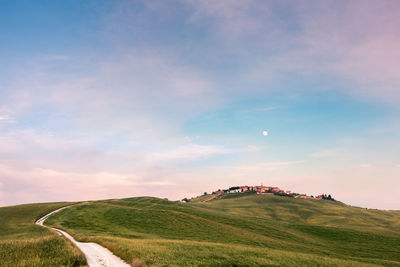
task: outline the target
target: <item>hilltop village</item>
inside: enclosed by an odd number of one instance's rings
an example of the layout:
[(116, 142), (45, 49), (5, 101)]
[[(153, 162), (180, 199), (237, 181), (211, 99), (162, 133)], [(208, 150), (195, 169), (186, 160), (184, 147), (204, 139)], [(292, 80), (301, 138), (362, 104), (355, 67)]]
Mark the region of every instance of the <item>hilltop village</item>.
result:
[[(204, 202), (217, 199), (229, 198), (233, 196), (230, 194), (251, 194), (270, 195), (274, 195), (290, 197), (296, 198), (307, 199), (312, 199), (327, 200), (336, 201), (330, 194), (323, 194), (315, 196), (297, 193), (287, 190), (280, 189), (279, 187), (266, 186), (260, 185), (262, 186), (245, 186), (234, 186), (227, 189), (219, 189), (209, 194), (206, 192), (204, 192), (204, 195), (208, 195), (211, 197), (204, 200)], [(186, 198), (181, 201), (187, 202), (191, 201)]]

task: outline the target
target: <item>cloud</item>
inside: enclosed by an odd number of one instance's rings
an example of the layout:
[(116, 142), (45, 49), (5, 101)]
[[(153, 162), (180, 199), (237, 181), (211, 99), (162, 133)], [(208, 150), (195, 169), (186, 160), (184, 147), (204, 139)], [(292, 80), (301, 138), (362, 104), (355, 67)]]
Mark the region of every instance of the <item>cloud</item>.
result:
[[(400, 103), (400, 53), (398, 47), (400, 40), (397, 30), (400, 21), (397, 14), (400, 10), (400, 6), (397, 1), (388, 1), (384, 3), (369, 1), (361, 5), (356, 1), (339, 2), (335, 1), (325, 5), (316, 3), (311, 9), (307, 10), (302, 9), (301, 5), (294, 5), (295, 20), (298, 30), (291, 35), (285, 28), (278, 25), (277, 31), (280, 31), (281, 43), (289, 44), (284, 49), (276, 51), (273, 56), (261, 58), (249, 75), (255, 79), (264, 79), (264, 77), (279, 79), (281, 75), (293, 74), (313, 79), (320, 77), (326, 77), (340, 81), (346, 92), (363, 99), (378, 100), (394, 104)], [(266, 50), (274, 48), (267, 46)]]
[(128, 197), (139, 194), (149, 194), (153, 191), (158, 194), (166, 188), (174, 187), (175, 184), (162, 178), (154, 179), (143, 179), (142, 174), (102, 172), (92, 172), (88, 173), (68, 172), (51, 169), (36, 168), (28, 170), (20, 170), (0, 165), (0, 184), (8, 187), (7, 192), (3, 191), (0, 196), (0, 201), (8, 205), (12, 204), (43, 201), (70, 200), (101, 199), (119, 197)]
[(304, 162), (303, 160), (299, 160), (297, 161), (283, 161), (269, 162), (250, 164), (242, 164), (237, 166), (233, 166), (232, 169), (236, 170), (235, 172), (239, 173), (244, 176), (249, 175), (249, 176), (254, 175), (259, 175), (264, 173), (265, 172), (275, 171), (277, 170), (284, 169), (287, 167), (289, 168), (294, 165), (300, 164)]
[[(226, 101), (224, 96), (219, 96), (214, 89), (213, 79), (205, 72), (192, 65), (184, 64), (173, 55), (164, 53), (147, 48), (141, 49), (126, 49), (122, 54), (116, 53), (106, 58), (96, 57), (90, 61), (87, 57), (70, 57), (68, 61), (63, 63), (63, 71), (55, 71), (47, 60), (26, 62), (23, 69), (14, 71), (25, 79), (16, 79), (12, 81), (0, 100), (0, 105), (7, 105), (9, 112), (13, 114), (18, 121), (28, 120), (46, 123), (45, 127), (60, 126), (68, 126), (79, 134), (95, 134), (112, 132), (127, 135), (139, 142), (147, 144), (161, 142), (166, 143), (172, 139), (178, 139), (176, 129), (180, 124), (191, 116)], [(105, 122), (109, 127), (104, 127)]]
[(4, 116), (0, 116), (0, 123), (15, 123), (15, 120), (9, 117), (10, 116), (6, 116), (2, 115)]
[(202, 145), (190, 143), (178, 147), (167, 151), (154, 153), (149, 154), (147, 158), (150, 160), (158, 161), (163, 160), (168, 160), (181, 159), (192, 160), (210, 157), (238, 153), (247, 153), (258, 152), (264, 149), (263, 147), (250, 145), (242, 148), (228, 148), (218, 145)]
[[(191, 21), (216, 32), (215, 38), (224, 44), (222, 48), (236, 56), (242, 63), (237, 74), (254, 82), (286, 81), (288, 74), (314, 80), (324, 78), (337, 80), (343, 91), (361, 99), (378, 100), (397, 105), (400, 100), (400, 51), (398, 47), (400, 40), (397, 30), (400, 23), (399, 15), (400, 5), (397, 1), (384, 1), (386, 2), (366, 1), (361, 6), (358, 1), (328, 1), (323, 4), (319, 1), (300, 1), (295, 4), (285, 1), (280, 2), (251, 0), (239, 1), (201, 1), (181, 0), (194, 9)], [(322, 90), (330, 86), (322, 85)], [(291, 18), (283, 20), (285, 16)], [(248, 50), (257, 51), (253, 53)]]
[[(384, 4), (371, 1), (367, 4), (360, 5), (355, 2), (351, 2), (344, 6), (344, 12), (331, 12), (324, 10), (324, 16), (314, 16), (315, 21), (306, 21), (307, 29), (302, 39), (308, 40), (309, 48), (308, 54), (314, 54), (314, 60), (325, 58), (327, 60), (318, 60), (319, 65), (325, 70), (356, 82), (361, 89), (354, 89), (354, 93), (364, 96), (378, 97), (384, 100), (398, 102), (400, 98), (399, 88), (400, 84), (400, 53), (397, 48), (400, 38), (396, 33), (400, 20), (397, 15), (400, 8), (398, 2), (388, 2)], [(347, 27), (338, 27), (337, 22)], [(342, 8), (338, 5), (335, 10)], [(355, 16), (359, 19), (354, 20)]]
[(149, 153), (145, 149), (133, 152), (136, 145), (124, 144), (123, 148), (114, 145), (108, 148), (103, 148), (101, 137), (83, 136), (66, 137), (57, 133), (42, 132), (35, 130), (11, 130), (0, 134), (0, 182), (7, 191), (2, 193), (0, 202), (7, 205), (20, 203), (46, 201), (95, 199), (147, 195), (173, 198), (177, 199), (187, 195), (188, 189), (194, 182), (194, 177), (184, 177), (179, 175), (186, 169), (179, 163), (174, 165), (162, 163), (171, 160), (194, 160), (236, 153), (259, 151), (257, 147), (245, 147), (241, 149), (229, 149), (222, 146), (212, 145), (185, 144), (186, 140), (181, 140), (183, 144), (173, 149), (155, 153)]
[(187, 145), (181, 146), (175, 149), (171, 150), (161, 153), (154, 153), (149, 156), (150, 159), (155, 160), (162, 160), (183, 159), (194, 159), (208, 157), (217, 155), (221, 155), (230, 154), (234, 152), (233, 150), (229, 149), (219, 146), (207, 145), (189, 144)]

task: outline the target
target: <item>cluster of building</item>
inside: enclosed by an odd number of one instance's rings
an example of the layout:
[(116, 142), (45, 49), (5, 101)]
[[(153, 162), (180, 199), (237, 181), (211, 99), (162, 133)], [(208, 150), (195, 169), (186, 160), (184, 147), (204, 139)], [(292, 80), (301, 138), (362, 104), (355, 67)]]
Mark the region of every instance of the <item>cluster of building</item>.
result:
[(305, 194), (301, 194), (292, 192), (289, 190), (285, 190), (278, 188), (280, 187), (265, 186), (261, 185), (262, 186), (237, 186), (231, 187), (227, 189), (222, 190), (220, 189), (212, 193), (217, 195), (217, 197), (225, 193), (237, 193), (254, 192), (257, 194), (273, 194), (277, 195), (288, 196), (296, 198), (307, 199), (321, 199), (334, 200), (331, 196), (331, 195), (322, 194), (315, 197), (311, 195), (312, 196), (309, 196)]
[(284, 191), (278, 187), (264, 186), (260, 185), (262, 186), (239, 186), (231, 187), (228, 189), (221, 190), (220, 188), (217, 192), (212, 192), (218, 195), (225, 193), (242, 193), (252, 191), (252, 192), (256, 192), (257, 194), (278, 193), (287, 194), (291, 194), (291, 190)]

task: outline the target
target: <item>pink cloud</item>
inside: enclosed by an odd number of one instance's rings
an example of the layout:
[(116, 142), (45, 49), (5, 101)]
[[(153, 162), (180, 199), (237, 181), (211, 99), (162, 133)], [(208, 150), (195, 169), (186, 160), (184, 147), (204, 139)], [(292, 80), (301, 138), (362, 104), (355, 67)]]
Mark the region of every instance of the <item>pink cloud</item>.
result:
[[(271, 1), (259, 1), (255, 0), (241, 1), (189, 1), (182, 1), (195, 9), (192, 19), (194, 23), (201, 23), (206, 22), (210, 24), (210, 29), (218, 32), (218, 40), (225, 43), (226, 47), (239, 56), (243, 55), (247, 56), (251, 55), (250, 50), (254, 48), (260, 51), (255, 61), (251, 65), (255, 67), (246, 74), (249, 79), (275, 79), (282, 73), (293, 72), (306, 76), (325, 76), (342, 81), (345, 88), (352, 88), (350, 93), (358, 97), (383, 101), (396, 104), (400, 102), (400, 36), (398, 32), (400, 25), (400, 5), (398, 1), (365, 1), (361, 4), (357, 1), (299, 1), (295, 4), (283, 1), (278, 4)], [(284, 21), (279, 17), (282, 10), (293, 16)], [(232, 38), (239, 39), (237, 47), (232, 44)], [(294, 24), (296, 30), (290, 30)]]
[[(121, 197), (129, 197), (149, 194), (150, 196), (153, 189), (160, 197), (160, 193), (164, 192), (164, 196), (168, 195), (165, 190), (174, 186), (175, 184), (163, 178), (153, 179), (143, 179), (146, 174), (136, 169), (135, 175), (131, 173), (111, 172), (69, 172), (50, 169), (46, 169), (36, 168), (28, 170), (22, 170), (18, 168), (11, 168), (4, 165), (0, 165), (0, 202), (9, 205), (13, 204), (46, 201), (61, 201), (65, 200), (69, 201), (80, 200), (99, 199)], [(7, 191), (1, 191), (2, 184), (8, 187)], [(15, 186), (23, 184), (23, 186)]]
[(219, 146), (191, 144), (181, 146), (175, 149), (171, 150), (161, 153), (154, 153), (149, 156), (150, 159), (155, 160), (160, 160), (181, 159), (193, 159), (212, 156), (217, 155), (229, 154), (233, 152), (232, 150)]
[(255, 77), (269, 73), (270, 78), (274, 72), (281, 70), (297, 72), (307, 76), (318, 75), (331, 75), (351, 84), (351, 93), (362, 98), (377, 99), (393, 103), (399, 103), (400, 99), (400, 36), (397, 31), (400, 26), (400, 6), (397, 1), (378, 2), (374, 1), (365, 2), (361, 5), (357, 2), (333, 2), (329, 5), (318, 5), (300, 16), (298, 22), (301, 31), (293, 37), (282, 34), (284, 40), (291, 44), (292, 48), (285, 51), (281, 51), (274, 57), (267, 59), (250, 76)]

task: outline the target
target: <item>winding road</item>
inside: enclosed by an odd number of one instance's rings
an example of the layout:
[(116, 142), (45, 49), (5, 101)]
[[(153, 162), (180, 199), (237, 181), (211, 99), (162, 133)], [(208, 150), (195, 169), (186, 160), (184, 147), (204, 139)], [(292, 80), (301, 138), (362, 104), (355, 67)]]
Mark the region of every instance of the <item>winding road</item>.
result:
[(72, 243), (76, 245), (84, 254), (87, 260), (87, 264), (91, 267), (131, 267), (131, 266), (115, 255), (110, 251), (107, 248), (103, 247), (96, 243), (90, 242), (79, 242), (74, 239), (71, 235), (62, 230), (44, 225), (45, 220), (50, 216), (64, 209), (74, 206), (75, 205), (71, 205), (53, 211), (39, 219), (34, 223), (40, 226), (56, 231), (60, 236), (62, 235), (69, 239)]

